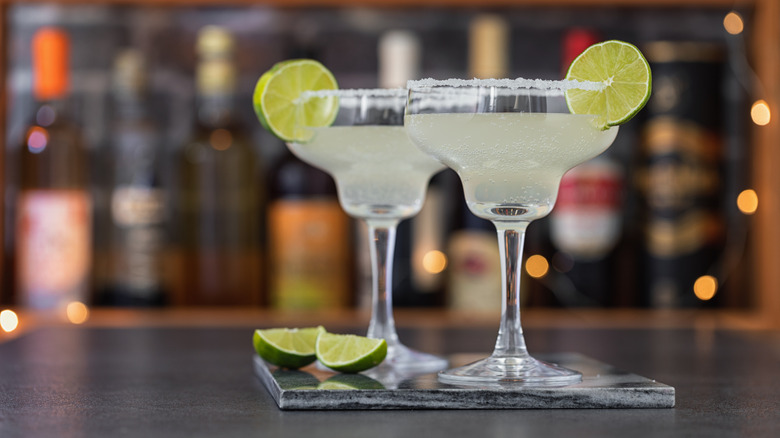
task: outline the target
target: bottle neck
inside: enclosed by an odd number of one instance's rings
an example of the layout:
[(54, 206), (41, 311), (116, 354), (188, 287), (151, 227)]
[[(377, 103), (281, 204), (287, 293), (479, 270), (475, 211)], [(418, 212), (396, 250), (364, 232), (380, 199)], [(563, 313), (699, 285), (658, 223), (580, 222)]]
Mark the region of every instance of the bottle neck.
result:
[(236, 83), (237, 77), (235, 68), (230, 59), (223, 57), (216, 57), (205, 59), (198, 65), (196, 73), (197, 101), (197, 117), (200, 125), (209, 128), (217, 128), (224, 127), (231, 123), (234, 118), (234, 107)]
[(234, 106), (235, 98), (232, 93), (201, 93), (198, 95), (197, 108), (197, 119), (200, 125), (209, 128), (215, 128), (227, 126), (233, 122), (234, 118), (235, 104)]
[(114, 100), (116, 115), (120, 120), (139, 120), (147, 118), (148, 115), (144, 96), (137, 94), (119, 94), (115, 96)]

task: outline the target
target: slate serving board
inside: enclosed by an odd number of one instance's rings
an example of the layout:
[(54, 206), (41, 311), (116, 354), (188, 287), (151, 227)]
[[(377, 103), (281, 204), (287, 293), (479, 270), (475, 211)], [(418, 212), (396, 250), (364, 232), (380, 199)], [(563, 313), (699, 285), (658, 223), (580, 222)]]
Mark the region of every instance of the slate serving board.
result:
[[(436, 374), (402, 375), (389, 370), (379, 368), (352, 375), (323, 370), (314, 365), (296, 371), (280, 369), (265, 362), (257, 355), (253, 356), (255, 373), (282, 410), (431, 409), (545, 409), (568, 408), (672, 408), (675, 404), (675, 388), (644, 377), (619, 370), (609, 365), (579, 354), (566, 353), (553, 355), (538, 355), (538, 359), (556, 363), (583, 373), (583, 381), (577, 384), (557, 387), (504, 385), (465, 386), (440, 383)], [(451, 364), (468, 363), (452, 357)]]

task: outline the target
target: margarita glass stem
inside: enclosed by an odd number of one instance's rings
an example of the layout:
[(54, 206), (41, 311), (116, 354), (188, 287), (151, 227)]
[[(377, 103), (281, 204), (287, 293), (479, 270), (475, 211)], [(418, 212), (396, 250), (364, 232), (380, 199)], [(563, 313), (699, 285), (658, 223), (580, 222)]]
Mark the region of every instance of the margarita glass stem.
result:
[(520, 285), (522, 269), (522, 257), (526, 228), (530, 222), (514, 222), (510, 224), (499, 222), (495, 222), (497, 230), (500, 254), (501, 268), (504, 274), (502, 281), (502, 307), (501, 320), (497, 339), (492, 357), (497, 358), (513, 358), (522, 360), (529, 357), (525, 342), (521, 325), (520, 306)]
[(372, 314), (367, 334), (369, 338), (385, 339), (389, 347), (393, 347), (399, 344), (399, 340), (395, 326), (392, 307), (392, 288), (393, 260), (398, 220), (367, 220), (370, 245), (370, 255), (372, 266)]

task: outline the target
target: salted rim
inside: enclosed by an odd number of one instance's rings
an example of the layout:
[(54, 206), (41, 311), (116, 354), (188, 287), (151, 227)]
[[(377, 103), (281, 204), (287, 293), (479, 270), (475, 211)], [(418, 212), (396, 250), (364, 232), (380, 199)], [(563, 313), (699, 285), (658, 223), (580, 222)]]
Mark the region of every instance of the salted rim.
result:
[(407, 89), (439, 87), (452, 87), (456, 88), (465, 87), (498, 87), (506, 89), (533, 89), (537, 90), (562, 91), (576, 89), (590, 91), (601, 91), (607, 86), (601, 82), (570, 80), (549, 80), (520, 78), (512, 79), (460, 79), (454, 78), (442, 80), (438, 80), (431, 78), (416, 80), (411, 80), (407, 82)]
[(295, 101), (306, 101), (313, 98), (337, 97), (341, 98), (348, 97), (362, 97), (366, 96), (379, 97), (405, 97), (407, 94), (407, 90), (402, 88), (384, 89), (378, 88), (376, 89), (346, 89), (324, 90), (309, 90), (303, 91)]

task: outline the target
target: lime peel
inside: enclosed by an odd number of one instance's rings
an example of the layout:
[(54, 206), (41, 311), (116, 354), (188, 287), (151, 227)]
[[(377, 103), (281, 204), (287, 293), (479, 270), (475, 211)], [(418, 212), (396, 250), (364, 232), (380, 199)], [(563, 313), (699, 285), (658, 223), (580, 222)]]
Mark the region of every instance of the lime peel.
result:
[(356, 373), (379, 365), (387, 355), (387, 342), (383, 339), (375, 339), (353, 335), (341, 335), (324, 332), (317, 338), (316, 347), (316, 357), (325, 366), (336, 371), (347, 373)]
[(279, 328), (260, 330), (255, 330), (253, 337), (253, 343), (255, 350), (265, 361), (282, 368), (297, 369), (310, 364), (316, 360), (316, 340), (325, 330), (322, 326), (296, 329)]

